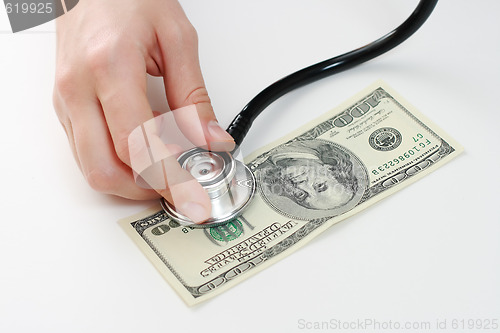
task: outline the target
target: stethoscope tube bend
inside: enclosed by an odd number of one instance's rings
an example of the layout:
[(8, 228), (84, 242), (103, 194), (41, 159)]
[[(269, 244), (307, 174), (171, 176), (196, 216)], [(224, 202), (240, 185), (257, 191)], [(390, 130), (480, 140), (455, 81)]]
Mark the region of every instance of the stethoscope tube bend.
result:
[(390, 50), (403, 42), (420, 28), (430, 15), (437, 4), (438, 0), (421, 0), (414, 11), (407, 20), (398, 27), (384, 36), (365, 46), (307, 67), (289, 75), (274, 83), (263, 90), (250, 101), (233, 120), (226, 130), (234, 137), (237, 146), (240, 146), (243, 140), (257, 116), (268, 106), (280, 97), (295, 89), (313, 82), (356, 66), (374, 58)]

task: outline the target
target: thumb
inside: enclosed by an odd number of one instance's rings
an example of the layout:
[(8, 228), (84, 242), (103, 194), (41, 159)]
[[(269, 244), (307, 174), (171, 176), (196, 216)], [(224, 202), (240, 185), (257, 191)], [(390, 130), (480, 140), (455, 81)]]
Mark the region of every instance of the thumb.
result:
[(216, 151), (228, 151), (233, 150), (235, 145), (234, 140), (218, 123), (203, 79), (199, 62), (197, 33), (190, 24), (184, 24), (184, 29), (175, 28), (176, 34), (182, 34), (182, 38), (178, 36), (169, 41), (169, 32), (165, 30), (164, 34), (159, 34), (159, 41), (162, 57), (164, 82), (168, 104), (173, 111), (176, 122), (182, 132), (195, 146), (207, 148)]
[[(188, 139), (191, 144), (182, 146), (188, 150), (194, 146), (213, 151), (232, 151), (235, 147), (234, 139), (219, 125), (210, 102), (204, 102), (200, 103), (195, 103), (176, 109), (171, 112), (175, 120), (175, 125), (178, 129), (177, 133), (182, 136)], [(177, 138), (177, 140), (182, 141), (182, 138)], [(172, 139), (175, 143), (176, 139)], [(169, 132), (173, 132), (171, 129)]]

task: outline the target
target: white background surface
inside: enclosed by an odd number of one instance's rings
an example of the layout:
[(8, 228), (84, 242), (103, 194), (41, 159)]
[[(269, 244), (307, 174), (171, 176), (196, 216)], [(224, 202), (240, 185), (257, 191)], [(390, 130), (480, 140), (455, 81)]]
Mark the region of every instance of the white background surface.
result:
[[(465, 153), (442, 168), (409, 187), (332, 228), (293, 255), (213, 299), (191, 309), (185, 305), (117, 224), (118, 220), (149, 207), (152, 202), (134, 202), (99, 194), (88, 188), (75, 163), (50, 101), (53, 82), (55, 37), (53, 22), (23, 33), (11, 34), (4, 8), (0, 8), (0, 109), (2, 117), (0, 137), (1, 166), (0, 299), (0, 332), (294, 332), (315, 330), (301, 329), (301, 323), (319, 321), (353, 321), (369, 319), (382, 323), (429, 322), (435, 332), (436, 320), (447, 320), (447, 331), (452, 332), (452, 319), (500, 319), (499, 135), (500, 49), (499, 0), (441, 0), (428, 22), (413, 37), (392, 52), (359, 67), (295, 91), (273, 104), (256, 122), (242, 148), (246, 154), (331, 109), (379, 78), (384, 80), (465, 147)], [(221, 124), (225, 125), (262, 88), (295, 70), (365, 44), (393, 29), (409, 15), (417, 1), (376, 0), (252, 1), (217, 0), (205, 1), (184, 0), (183, 6), (199, 33), (201, 60), (208, 89)], [(153, 97), (153, 105), (161, 105), (159, 97)]]

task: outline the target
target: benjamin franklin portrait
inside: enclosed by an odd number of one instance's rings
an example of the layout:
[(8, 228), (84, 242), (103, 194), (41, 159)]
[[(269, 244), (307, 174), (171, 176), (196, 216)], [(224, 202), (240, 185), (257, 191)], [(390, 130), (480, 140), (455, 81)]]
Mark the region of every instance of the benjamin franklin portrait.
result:
[(309, 220), (315, 218), (327, 217), (339, 215), (353, 208), (360, 200), (366, 188), (368, 179), (366, 170), (359, 159), (345, 148), (328, 141), (315, 139), (311, 140), (295, 141), (276, 147), (269, 153), (265, 161), (259, 165), (255, 171), (260, 192), (266, 202), (284, 215), (297, 219)]

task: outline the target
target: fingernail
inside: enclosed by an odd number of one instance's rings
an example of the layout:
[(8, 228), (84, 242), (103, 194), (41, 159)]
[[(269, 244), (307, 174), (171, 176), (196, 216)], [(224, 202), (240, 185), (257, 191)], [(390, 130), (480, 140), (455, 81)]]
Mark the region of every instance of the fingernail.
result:
[(201, 205), (195, 202), (186, 202), (188, 203), (184, 203), (181, 207), (181, 212), (189, 218), (194, 222), (196, 223), (200, 223), (206, 220), (210, 217), (208, 211)]
[(212, 120), (208, 122), (207, 126), (209, 133), (213, 139), (219, 140), (222, 141), (234, 141), (234, 140), (229, 133), (228, 133), (221, 127), (220, 126), (217, 121), (213, 120)]

